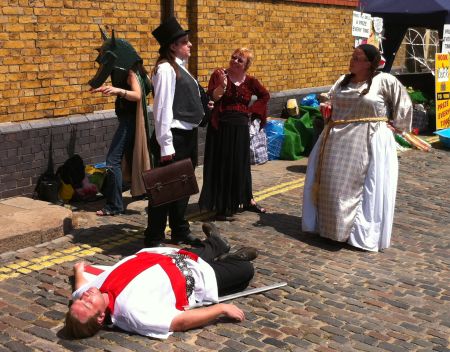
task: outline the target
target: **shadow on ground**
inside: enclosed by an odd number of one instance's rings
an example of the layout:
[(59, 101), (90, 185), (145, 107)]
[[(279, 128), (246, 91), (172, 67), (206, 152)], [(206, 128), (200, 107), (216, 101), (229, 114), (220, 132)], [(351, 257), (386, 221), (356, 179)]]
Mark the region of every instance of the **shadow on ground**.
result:
[(307, 166), (305, 165), (292, 165), (287, 167), (286, 166), (286, 170), (291, 171), (289, 172), (301, 173), (306, 174)]
[(277, 232), (309, 245), (333, 252), (338, 251), (344, 248), (350, 249), (353, 248), (345, 243), (337, 242), (321, 237), (317, 234), (307, 233), (301, 231), (301, 227), (302, 217), (281, 213), (272, 213), (261, 214), (259, 219), (256, 223), (252, 224), (257, 227), (272, 227)]
[(86, 244), (90, 246), (100, 248), (103, 250), (102, 254), (107, 255), (114, 255), (127, 256), (135, 253), (144, 247), (143, 241), (144, 235), (144, 230), (142, 227), (124, 223), (118, 224), (109, 224), (77, 230), (73, 235), (73, 242), (79, 244), (79, 245)]
[[(101, 196), (97, 196), (97, 197), (91, 200), (87, 200), (83, 201), (80, 200), (72, 201), (68, 204), (71, 206), (73, 211), (82, 211), (95, 212), (102, 209), (105, 205), (106, 201), (105, 197)], [(124, 196), (123, 199), (125, 209), (127, 214), (131, 214), (140, 213), (136, 211), (128, 209), (128, 205), (138, 200), (128, 196)]]

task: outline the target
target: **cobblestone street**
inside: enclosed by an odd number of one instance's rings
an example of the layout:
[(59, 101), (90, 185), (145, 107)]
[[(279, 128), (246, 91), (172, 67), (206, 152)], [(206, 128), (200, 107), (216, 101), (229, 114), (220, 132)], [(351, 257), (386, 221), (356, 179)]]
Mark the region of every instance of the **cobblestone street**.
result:
[[(239, 213), (235, 222), (217, 222), (217, 226), (234, 247), (252, 245), (261, 251), (255, 262), (256, 273), (250, 287), (258, 287), (284, 281), (289, 284), (285, 287), (236, 299), (235, 303), (246, 312), (246, 320), (238, 325), (222, 319), (204, 328), (174, 334), (166, 342), (106, 329), (92, 338), (81, 340), (65, 340), (60, 334), (71, 293), (72, 265), (82, 259), (90, 263), (110, 265), (124, 256), (138, 251), (144, 245), (142, 232), (146, 225), (145, 201), (130, 202), (127, 215), (112, 217), (96, 217), (93, 211), (100, 209), (101, 202), (79, 205), (80, 210), (74, 213), (75, 229), (71, 234), (41, 245), (3, 254), (0, 259), (0, 351), (146, 351), (377, 351), (450, 351), (450, 193), (449, 189), (450, 150), (434, 149), (429, 153), (410, 151), (399, 154), (400, 173), (391, 249), (378, 253), (370, 253), (301, 232), (301, 203), (306, 161), (273, 161), (253, 168), (253, 182), (256, 199), (269, 210), (267, 214)], [(193, 234), (201, 235), (201, 222), (208, 218), (208, 214), (198, 214), (197, 196), (191, 198), (189, 212)], [(198, 168), (196, 173), (200, 176), (202, 169)]]

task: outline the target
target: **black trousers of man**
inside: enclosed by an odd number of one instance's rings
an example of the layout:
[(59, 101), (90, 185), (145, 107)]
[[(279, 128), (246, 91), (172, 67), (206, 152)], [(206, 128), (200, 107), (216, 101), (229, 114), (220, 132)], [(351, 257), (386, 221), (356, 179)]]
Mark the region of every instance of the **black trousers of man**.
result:
[(227, 252), (228, 248), (225, 247), (223, 241), (218, 240), (214, 235), (201, 242), (201, 246), (194, 248), (183, 248), (186, 250), (196, 254), (208, 263), (213, 269), (215, 273), (217, 282), (219, 296), (221, 296), (242, 291), (246, 289), (254, 275), (254, 268), (252, 263), (248, 261), (236, 259), (231, 257), (225, 258), (222, 260), (214, 260), (219, 256)]
[[(185, 218), (185, 214), (189, 201), (189, 197), (167, 204), (151, 207), (149, 202), (148, 213), (148, 225), (145, 231), (145, 244), (148, 246), (153, 246), (164, 241), (167, 216), (169, 219), (169, 224), (171, 231), (172, 241), (183, 240), (190, 232), (189, 222)], [(173, 144), (175, 151), (175, 157), (173, 161), (183, 160), (190, 157), (195, 168), (197, 159), (197, 129), (189, 130), (175, 129), (171, 129), (173, 140)], [(152, 153), (156, 167), (161, 166), (159, 162), (161, 157), (160, 148), (154, 132), (150, 141), (150, 149)]]

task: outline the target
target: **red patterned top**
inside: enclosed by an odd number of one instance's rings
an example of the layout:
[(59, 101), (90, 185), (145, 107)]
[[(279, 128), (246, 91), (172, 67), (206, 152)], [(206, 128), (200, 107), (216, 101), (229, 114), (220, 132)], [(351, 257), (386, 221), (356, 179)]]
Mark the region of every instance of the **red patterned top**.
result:
[[(267, 117), (267, 105), (270, 98), (270, 95), (266, 88), (254, 77), (247, 75), (243, 83), (237, 86), (228, 78), (227, 83), (226, 92), (219, 101), (215, 102), (214, 108), (212, 112), (211, 121), (212, 126), (217, 130), (219, 123), (219, 114), (225, 111), (236, 111), (246, 113), (252, 118), (257, 118), (261, 120), (261, 127), (265, 125)], [(220, 72), (217, 68), (212, 74), (208, 86), (208, 95), (212, 97), (214, 89), (215, 89), (222, 84)], [(253, 94), (258, 98), (250, 107), (249, 105)]]

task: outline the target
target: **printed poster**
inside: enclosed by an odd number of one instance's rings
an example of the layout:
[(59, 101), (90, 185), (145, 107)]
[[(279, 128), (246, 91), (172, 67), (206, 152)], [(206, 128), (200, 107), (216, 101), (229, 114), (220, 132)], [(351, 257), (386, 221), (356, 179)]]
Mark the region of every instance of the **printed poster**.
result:
[(356, 11), (353, 11), (352, 28), (352, 36), (354, 37), (365, 38), (369, 38), (371, 33), (372, 25), (372, 18), (370, 14), (368, 14)]
[(449, 53), (450, 51), (450, 26), (449, 24), (445, 24), (444, 26), (443, 33), (442, 52), (443, 53)]
[(436, 53), (435, 70), (436, 94), (436, 128), (437, 130), (446, 128), (450, 127), (450, 84), (449, 80), (450, 54), (448, 53)]

